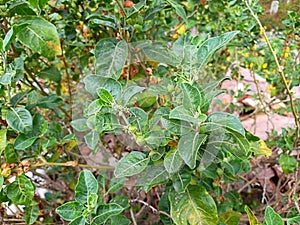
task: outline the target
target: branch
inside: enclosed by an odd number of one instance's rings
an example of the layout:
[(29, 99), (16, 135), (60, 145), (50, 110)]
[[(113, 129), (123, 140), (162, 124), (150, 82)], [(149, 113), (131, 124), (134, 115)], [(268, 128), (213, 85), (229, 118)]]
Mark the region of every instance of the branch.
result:
[(64, 163), (50, 162), (43, 162), (35, 164), (32, 164), (31, 167), (45, 167), (54, 166), (71, 167), (75, 167), (88, 168), (92, 168), (102, 170), (114, 170), (114, 167), (112, 166), (105, 165), (97, 166), (82, 164), (78, 164), (77, 161), (69, 161)]
[(159, 210), (152, 206), (146, 202), (142, 200), (136, 199), (132, 199), (131, 198), (130, 203), (140, 203), (151, 209), (151, 211), (155, 214), (162, 214), (170, 218), (172, 218), (171, 215), (166, 212), (162, 211)]

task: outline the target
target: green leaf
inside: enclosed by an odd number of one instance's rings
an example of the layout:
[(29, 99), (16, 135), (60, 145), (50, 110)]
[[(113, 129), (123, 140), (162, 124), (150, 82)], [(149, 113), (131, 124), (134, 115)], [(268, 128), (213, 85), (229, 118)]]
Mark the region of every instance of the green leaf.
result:
[(85, 118), (81, 118), (79, 119), (78, 119), (71, 121), (70, 125), (71, 123), (71, 125), (76, 131), (81, 132), (87, 131), (90, 128), (87, 125), (87, 119)]
[(165, 153), (165, 148), (163, 147), (159, 147), (158, 149), (152, 150), (149, 154), (149, 156), (153, 162), (160, 160), (164, 155)]
[(96, 18), (92, 19), (88, 22), (94, 25), (101, 25), (112, 28), (115, 30), (119, 29), (118, 28), (116, 24), (110, 21), (99, 19)]
[(98, 190), (98, 183), (96, 179), (92, 173), (88, 170), (82, 170), (79, 175), (79, 176), (76, 187), (75, 188), (75, 197), (76, 201), (82, 203), (82, 204), (86, 204), (90, 195), (93, 194), (97, 194)]
[(179, 154), (178, 150), (176, 149), (172, 149), (174, 150), (169, 151), (166, 155), (164, 159), (164, 165), (168, 173), (174, 173), (180, 170), (181, 166), (183, 165), (183, 161)]
[(194, 112), (197, 112), (200, 105), (200, 102), (201, 98), (199, 90), (188, 83), (182, 83), (181, 86), (181, 88), (183, 92), (183, 105), (186, 110)]
[(1, 76), (0, 77), (0, 84), (5, 86), (10, 84), (13, 76), (13, 73), (14, 71), (10, 72), (8, 72)]
[(98, 199), (98, 195), (95, 193), (91, 193), (93, 194), (90, 194), (88, 198), (87, 205), (89, 209), (94, 209), (96, 207)]
[(17, 33), (17, 38), (21, 43), (35, 52), (36, 52), (47, 58), (52, 59), (57, 55), (61, 55), (61, 51), (60, 42), (56, 28), (53, 24), (42, 18), (37, 16), (29, 16), (25, 17), (20, 18), (22, 19), (17, 20), (17, 24), (30, 24), (24, 28)]
[(181, 60), (180, 59), (174, 52), (167, 47), (165, 42), (155, 42), (150, 45), (145, 46), (142, 50), (146, 56), (149, 60), (149, 61), (153, 61), (161, 63), (164, 63), (168, 65), (175, 66), (179, 65)]
[(214, 126), (220, 126), (226, 128), (227, 130), (236, 132), (242, 135), (243, 136), (245, 136), (245, 130), (243, 126), (238, 118), (228, 113), (220, 112), (216, 112), (211, 114), (207, 117), (207, 121), (212, 123), (210, 130), (211, 129), (215, 129)]
[(106, 105), (101, 99), (97, 99), (93, 101), (92, 101), (85, 110), (84, 113), (85, 116), (90, 116), (98, 113), (102, 108), (102, 107)]
[(194, 169), (196, 165), (196, 160), (198, 151), (201, 145), (206, 141), (207, 137), (208, 136), (204, 134), (194, 133), (192, 132), (182, 136), (179, 141), (178, 146), (178, 150), (181, 157), (188, 166), (192, 169)]
[[(158, 207), (160, 211), (163, 211), (169, 214), (170, 214), (170, 202), (168, 198), (169, 194), (169, 190), (166, 189), (162, 194), (159, 202)], [(172, 225), (174, 224), (171, 218), (165, 215), (161, 214), (160, 215), (161, 221), (166, 225)]]
[(124, 185), (126, 181), (126, 178), (125, 177), (117, 178), (115, 177), (111, 179), (109, 185), (107, 192), (107, 193), (111, 193), (109, 194), (115, 193), (121, 189)]
[(40, 71), (37, 75), (41, 78), (42, 78), (52, 81), (59, 83), (61, 80), (61, 76), (62, 76), (60, 72), (56, 67), (52, 66), (47, 68), (46, 68)]
[(39, 213), (39, 207), (37, 203), (34, 203), (33, 205), (25, 207), (25, 212), (24, 219), (27, 224), (32, 224), (38, 219)]
[(284, 173), (290, 173), (294, 172), (295, 169), (297, 165), (297, 161), (294, 157), (289, 155), (285, 153), (281, 155), (279, 159), (279, 164), (283, 170)]
[(225, 46), (229, 41), (233, 39), (235, 35), (239, 33), (239, 31), (231, 31), (233, 32), (229, 32), (217, 37), (210, 38), (202, 43), (198, 50), (197, 54), (198, 60), (198, 70), (200, 70), (204, 67), (215, 52), (216, 51), (221, 48)]
[(35, 8), (39, 8), (41, 9), (47, 4), (48, 0), (28, 0), (29, 3)]
[(126, 106), (129, 101), (130, 101), (133, 96), (139, 93), (142, 93), (143, 90), (145, 90), (145, 87), (141, 87), (134, 84), (129, 86), (128, 87), (127, 85), (123, 91), (119, 101), (118, 101), (120, 105)]
[(10, 104), (14, 107), (25, 98), (26, 95), (27, 97), (28, 92), (21, 92), (15, 95), (11, 98)]
[(8, 197), (13, 203), (27, 206), (31, 204), (34, 196), (34, 186), (30, 180), (23, 174), (19, 176), (18, 176), (16, 180), (12, 183), (8, 185), (7, 194)]
[(15, 25), (12, 26), (10, 30), (9, 30), (5, 36), (4, 41), (3, 39), (3, 44), (2, 49), (3, 51), (7, 51), (9, 48), (12, 41), (14, 41), (15, 38), (18, 32), (30, 24), (26, 23), (25, 24)]
[(40, 113), (36, 113), (33, 119), (33, 132), (29, 135), (32, 137), (33, 135), (37, 136), (38, 134), (42, 135), (46, 133), (49, 130), (48, 121), (44, 119), (44, 118)]
[(2, 190), (4, 182), (4, 178), (0, 173), (0, 192)]
[(15, 74), (12, 80), (12, 82), (16, 82), (23, 78), (24, 74), (24, 61), (22, 57), (19, 57), (14, 59)]
[(108, 179), (107, 175), (103, 173), (99, 173), (99, 175), (97, 177), (98, 184), (100, 188), (100, 189), (105, 190), (107, 181), (108, 181)]
[(93, 220), (92, 225), (101, 225), (108, 219), (113, 216), (121, 213), (121, 212), (125, 209), (118, 204), (114, 203), (108, 203), (110, 204), (102, 205), (98, 206), (97, 211), (97, 216), (93, 218)]
[(149, 89), (147, 89), (147, 90), (143, 92), (136, 95), (132, 102), (130, 102), (130, 104), (134, 103), (136, 100), (140, 108), (147, 110), (151, 109), (157, 101), (157, 97), (156, 93), (155, 95), (150, 93)]
[(200, 114), (196, 116), (195, 116), (189, 111), (184, 108), (184, 106), (179, 106), (170, 111), (169, 118), (172, 119), (176, 119), (181, 120), (192, 123), (197, 124), (199, 124), (205, 121), (207, 117), (205, 114)]
[(154, 8), (148, 8), (146, 12), (145, 13), (144, 17), (144, 21), (148, 20), (152, 20), (154, 18), (155, 14), (156, 14), (163, 10), (166, 6), (164, 4), (160, 4), (162, 5), (159, 5)]
[(177, 39), (174, 43), (172, 47), (173, 51), (181, 58), (181, 64), (183, 68), (186, 72), (191, 73), (193, 70), (193, 66), (196, 64), (197, 60), (197, 46), (191, 44), (192, 38), (193, 38), (190, 32), (188, 31), (187, 31)]
[(123, 215), (119, 214), (120, 215), (117, 215), (110, 217), (110, 219), (108, 223), (105, 224), (108, 225), (117, 225), (115, 224), (123, 225), (127, 225), (131, 224), (131, 221), (128, 219)]
[(3, 152), (6, 146), (7, 142), (7, 138), (6, 133), (7, 133), (7, 129), (3, 129), (3, 127), (0, 131), (0, 156), (2, 156), (2, 152)]
[(55, 94), (50, 94), (49, 96), (45, 96), (40, 98), (39, 100), (38, 98), (37, 106), (41, 107), (42, 108), (46, 108), (50, 109), (57, 108), (62, 102), (62, 98), (58, 96)]
[(118, 195), (116, 195), (112, 200), (111, 198), (110, 203), (114, 203), (118, 204), (124, 208), (125, 209), (131, 208), (130, 207), (129, 201), (128, 197), (122, 194)]
[(7, 163), (16, 163), (18, 160), (18, 155), (14, 148), (13, 149), (13, 145), (9, 143), (9, 145), (8, 143), (4, 150), (4, 156)]
[(205, 189), (204, 187), (200, 186), (191, 186), (187, 188), (185, 193), (181, 193), (171, 192), (169, 193), (169, 197), (171, 208), (171, 215), (173, 220), (175, 224), (180, 225), (200, 224), (203, 225), (218, 225), (218, 217), (217, 208), (215, 203), (213, 199)]
[[(232, 153), (236, 156), (242, 158), (247, 157), (249, 151), (250, 145), (247, 139), (242, 135), (238, 133), (232, 132), (230, 134), (234, 139), (235, 143), (234, 144), (238, 143), (239, 148), (230, 148), (231, 153)], [(226, 143), (227, 142), (223, 143), (226, 144)]]
[(100, 136), (99, 132), (95, 131), (92, 131), (90, 132), (84, 136), (85, 141), (88, 146), (91, 150), (95, 150), (96, 147), (100, 139)]
[(265, 211), (264, 217), (264, 221), (266, 225), (284, 225), (284, 223), (280, 215), (275, 212), (272, 208), (273, 207), (267, 206), (266, 210)]
[(85, 85), (85, 89), (95, 97), (97, 96), (97, 90), (98, 88), (103, 86), (108, 79), (108, 78), (102, 76), (96, 75), (87, 75), (83, 80), (83, 81)]
[[(121, 82), (116, 81), (115, 79), (109, 78), (107, 79), (106, 80), (101, 87), (102, 88), (103, 88), (108, 91), (114, 100), (117, 101), (120, 97), (122, 91), (122, 87), (120, 83)], [(111, 102), (113, 102), (112, 100)], [(99, 93), (98, 94), (99, 96)]]
[(297, 217), (289, 218), (287, 221), (287, 225), (291, 225), (298, 224), (299, 225), (300, 223), (300, 216), (295, 216)]
[(32, 15), (36, 15), (35, 11), (34, 10), (31, 6), (31, 5), (24, 1), (16, 1), (10, 5), (8, 9), (8, 12), (10, 16), (14, 16), (15, 14), (20, 15), (26, 15), (24, 16)]
[(29, 131), (32, 130), (32, 117), (29, 111), (24, 108), (11, 108), (7, 114), (6, 116), (6, 120), (9, 126), (13, 129), (18, 132), (24, 133)]
[(121, 158), (116, 167), (114, 172), (116, 177), (120, 177), (131, 176), (139, 173), (143, 171), (147, 166), (149, 162), (149, 159), (146, 154), (142, 153), (143, 152), (132, 151), (132, 152)]
[(96, 59), (95, 64), (96, 75), (97, 74), (101, 76), (113, 78), (117, 80), (120, 76), (126, 60), (127, 59), (128, 49), (127, 43), (123, 40), (124, 41), (117, 41), (116, 39), (106, 38), (108, 39), (103, 39), (98, 42), (95, 47), (94, 54)]
[(186, 121), (182, 121), (178, 119), (171, 119), (161, 118), (161, 122), (163, 127), (168, 131), (176, 135), (183, 135), (191, 131), (192, 129), (192, 128), (191, 124)]
[[(96, 130), (99, 132), (108, 132), (112, 134), (116, 134), (117, 135), (121, 133), (122, 131), (123, 126), (120, 123), (117, 112), (108, 108), (104, 108), (102, 112), (103, 114), (98, 114), (96, 117)], [(110, 113), (103, 113), (104, 109), (105, 110), (112, 112)]]
[(81, 216), (83, 212), (83, 211), (86, 207), (78, 202), (76, 201), (71, 201), (62, 205), (57, 208), (56, 209), (56, 213), (60, 215), (64, 220), (71, 221)]
[(143, 131), (147, 123), (148, 117), (148, 115), (143, 109), (135, 107), (131, 107), (133, 108), (129, 108), (130, 116), (128, 119), (128, 121), (131, 125), (135, 125), (140, 131)]
[(139, 186), (143, 187), (144, 192), (148, 192), (154, 185), (166, 183), (168, 179), (169, 175), (169, 174), (166, 170), (162, 162), (158, 162), (157, 164), (153, 165), (148, 165), (146, 169), (142, 172), (140, 177), (137, 180), (136, 185)]
[(230, 211), (223, 213), (219, 215), (220, 221), (221, 222), (225, 224), (232, 225), (238, 225), (241, 217), (242, 217), (242, 214), (239, 212), (234, 211), (230, 210)]
[(250, 225), (261, 225), (261, 224), (256, 217), (251, 209), (246, 205), (245, 206), (245, 210), (248, 216), (249, 222)]
[(14, 148), (17, 150), (23, 150), (33, 145), (33, 143), (39, 138), (37, 137), (33, 137), (29, 138), (29, 137), (23, 134), (19, 135), (15, 140), (14, 144)]
[(165, 146), (167, 145), (169, 140), (168, 139), (166, 132), (167, 131), (161, 130), (154, 130), (153, 128), (153, 130), (147, 133), (145, 137), (145, 140), (149, 147), (150, 146), (152, 148), (159, 148), (161, 146)]
[(185, 192), (186, 189), (190, 183), (190, 182), (192, 179), (192, 177), (189, 171), (185, 170), (180, 170), (177, 175), (174, 176), (172, 180), (173, 180), (173, 186), (175, 191), (179, 193), (181, 193)]
[(171, 5), (175, 10), (176, 14), (180, 17), (186, 22), (187, 20), (186, 13), (183, 6), (179, 4), (175, 1), (171, 0), (167, 0), (170, 5), (171, 3)]
[(78, 217), (70, 222), (69, 225), (85, 225), (86, 224), (85, 221), (85, 217), (83, 216), (79, 216), (81, 217)]
[(97, 93), (99, 97), (103, 102), (108, 103), (113, 103), (114, 101), (113, 97), (112, 96), (109, 91), (103, 88), (98, 88), (97, 91)]

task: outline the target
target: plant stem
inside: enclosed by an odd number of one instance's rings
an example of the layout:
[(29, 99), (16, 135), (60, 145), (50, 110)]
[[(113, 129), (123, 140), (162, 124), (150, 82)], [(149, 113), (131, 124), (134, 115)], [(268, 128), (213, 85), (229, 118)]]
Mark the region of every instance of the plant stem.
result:
[(130, 200), (130, 203), (140, 203), (151, 209), (154, 214), (162, 214), (170, 218), (172, 218), (171, 215), (166, 212), (159, 210), (154, 207), (146, 202), (142, 200), (137, 199), (134, 199)]
[[(32, 164), (31, 167), (39, 167), (56, 166), (71, 167), (73, 166), (69, 164), (71, 163), (65, 162), (67, 163), (48, 162), (40, 162), (42, 163)], [(82, 164), (78, 164), (75, 166), (83, 168), (92, 168), (102, 170), (114, 170), (114, 167), (112, 166), (100, 165), (102, 166), (97, 166)]]
[(257, 16), (249, 5), (247, 1), (248, 0), (244, 0), (245, 3), (248, 9), (253, 17), (257, 22), (263, 34), (263, 36), (266, 42), (268, 47), (272, 54), (276, 64), (278, 71), (283, 82), (285, 88), (289, 97), (289, 101), (291, 105), (291, 108), (295, 123), (296, 129), (296, 139), (294, 143), (294, 146), (296, 149), (299, 141), (299, 127), (300, 127), (298, 114), (297, 114), (294, 101), (293, 99), (293, 95), (291, 92), (288, 84), (283, 71), (284, 69), (279, 63), (278, 57), (277, 56), (268, 38), (264, 28), (259, 19), (258, 16)]
[(133, 225), (137, 225), (137, 224), (133, 211), (131, 206), (130, 208), (130, 213), (132, 220)]

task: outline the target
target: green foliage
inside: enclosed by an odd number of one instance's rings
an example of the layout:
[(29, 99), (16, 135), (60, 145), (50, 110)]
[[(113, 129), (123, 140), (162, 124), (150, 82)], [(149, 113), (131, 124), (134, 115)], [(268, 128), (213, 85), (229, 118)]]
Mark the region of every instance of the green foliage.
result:
[(297, 165), (297, 161), (294, 157), (290, 156), (287, 154), (282, 154), (279, 159), (279, 163), (281, 167), (282, 168), (284, 173), (292, 173), (295, 169)]
[(102, 204), (101, 201), (98, 201), (98, 182), (91, 172), (87, 170), (82, 170), (79, 175), (75, 190), (75, 201), (68, 202), (60, 206), (55, 211), (64, 219), (71, 222), (71, 224), (89, 224), (98, 225), (103, 224), (110, 218), (121, 213), (124, 209), (120, 204), (114, 203)]
[[(224, 68), (229, 66), (225, 59), (238, 47), (244, 49), (254, 44), (259, 34), (253, 18), (246, 12), (244, 1), (179, 1), (175, 0), (135, 1), (81, 1), (9, 0), (0, 2), (0, 46), (1, 52), (0, 65), (0, 202), (8, 205), (17, 204), (18, 212), (27, 224), (60, 224), (68, 221), (70, 225), (140, 224), (143, 220), (165, 224), (218, 224), (237, 225), (244, 211), (240, 193), (231, 189), (241, 174), (249, 172), (252, 155), (270, 155), (270, 149), (259, 139), (245, 130), (239, 119), (230, 113), (210, 111), (213, 99), (223, 92), (219, 87), (223, 80)], [(297, 167), (297, 160), (286, 152), (278, 159), (284, 173), (293, 173)], [(283, 219), (268, 206), (265, 212), (265, 224), (272, 224), (273, 217), (279, 225)], [(283, 22), (288, 27), (287, 34), (298, 25), (297, 14), (289, 13), (289, 18)], [(281, 142), (287, 152), (293, 149), (293, 138), (284, 138)], [(251, 224), (260, 224), (249, 208), (245, 208)], [(253, 9), (257, 13), (261, 12), (261, 7), (251, 0)], [(40, 187), (46, 187), (45, 197), (39, 194)], [(286, 221), (291, 224), (300, 218), (294, 217)], [(276, 51), (283, 47), (280, 40)], [(273, 79), (273, 85), (278, 84), (279, 80)], [(252, 59), (258, 66), (261, 61)], [(293, 86), (299, 81), (294, 77)], [(154, 199), (143, 201), (149, 196)]]
[[(271, 208), (273, 207), (267, 206), (264, 215), (264, 219), (263, 224), (266, 225), (273, 225), (273, 224), (283, 225), (285, 224), (282, 217)], [(263, 223), (260, 223), (252, 211), (247, 205), (245, 208), (245, 209), (248, 215), (250, 225), (259, 225)], [(295, 216), (297, 217), (290, 218), (287, 220), (287, 224), (299, 224), (299, 216)]]

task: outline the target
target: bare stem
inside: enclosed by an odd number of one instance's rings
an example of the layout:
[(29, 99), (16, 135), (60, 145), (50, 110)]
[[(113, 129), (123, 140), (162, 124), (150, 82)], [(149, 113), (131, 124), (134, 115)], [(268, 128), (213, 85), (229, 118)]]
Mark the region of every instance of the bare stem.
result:
[(142, 200), (137, 199), (133, 199), (129, 201), (132, 203), (140, 203), (147, 207), (155, 214), (161, 214), (165, 215), (170, 218), (172, 218), (171, 215), (166, 212), (162, 211), (159, 210), (154, 207), (146, 202)]
[[(42, 163), (32, 164), (31, 167), (39, 167), (56, 166), (71, 167), (75, 167), (68, 162), (64, 163), (50, 162), (40, 162)], [(112, 166), (103, 165), (99, 166), (90, 165), (82, 164), (77, 164), (76, 167), (87, 168), (92, 168), (102, 170), (114, 170), (114, 167)]]

